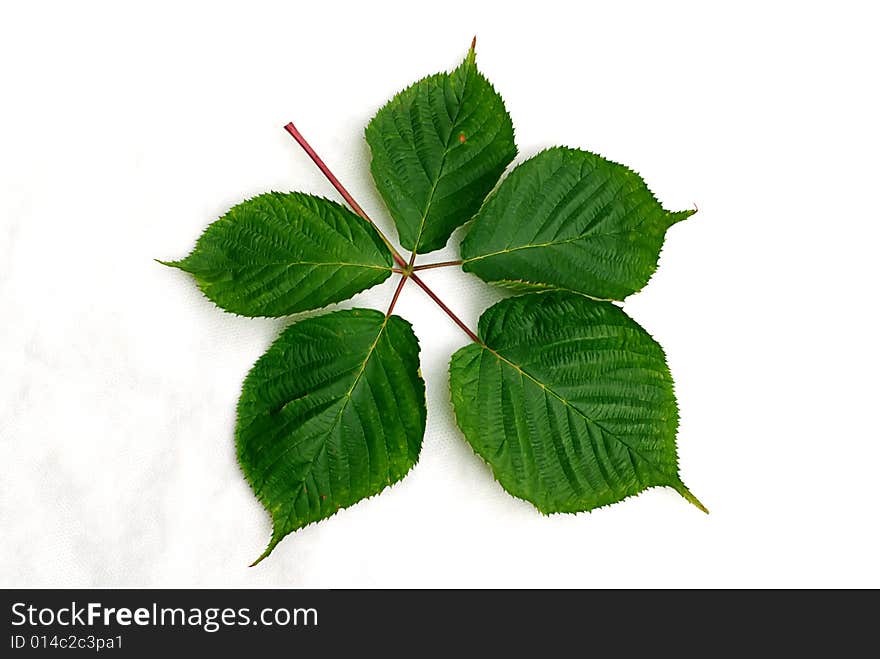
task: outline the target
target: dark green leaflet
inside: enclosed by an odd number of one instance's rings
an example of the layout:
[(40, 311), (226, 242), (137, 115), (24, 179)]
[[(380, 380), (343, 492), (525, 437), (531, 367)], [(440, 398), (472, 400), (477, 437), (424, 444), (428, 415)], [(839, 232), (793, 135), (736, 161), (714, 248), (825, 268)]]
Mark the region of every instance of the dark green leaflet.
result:
[(671, 225), (692, 215), (696, 211), (666, 212), (639, 176), (627, 168), (585, 151), (556, 147), (544, 151), (515, 168), (480, 210), (461, 246), (463, 268), (489, 282), (569, 289), (595, 298), (619, 300), (643, 288), (655, 270), (666, 231)]
[(670, 485), (694, 504), (704, 509), (680, 481), (675, 443), (678, 413), (671, 379), (662, 349), (644, 330), (615, 305), (564, 292), (547, 292), (506, 299), (487, 310), (480, 319), (479, 334), (485, 345), (471, 344), (454, 353), (450, 367), (452, 398), (458, 423), (474, 450), (490, 464), (498, 481), (509, 493), (529, 501), (544, 513), (585, 511), (615, 502), (655, 485)]
[(443, 248), (454, 230), (471, 218), (516, 153), (512, 124), (500, 96), (477, 69), (473, 47), (463, 63), (450, 74), (442, 73), (425, 78), (399, 93), (380, 110), (367, 126), (366, 137), (372, 152), (371, 171), (375, 182), (396, 224), (401, 244), (407, 249), (423, 253)]
[(256, 494), (273, 518), (273, 536), (261, 560), (289, 533), (377, 493), (403, 478), (419, 458), (426, 418), (424, 383), (419, 373), (419, 346), (409, 323), (397, 316), (387, 317), (375, 310), (354, 309), (308, 318), (288, 327), (255, 365), (246, 378), (239, 403), (236, 440), (239, 463)]
[(221, 308), (246, 316), (282, 316), (317, 308), (346, 299), (389, 278), (393, 261), (390, 252), (369, 224), (339, 204), (319, 197), (298, 193), (273, 193), (261, 195), (241, 203), (208, 227), (189, 256), (179, 262), (167, 263), (193, 274), (204, 293)]

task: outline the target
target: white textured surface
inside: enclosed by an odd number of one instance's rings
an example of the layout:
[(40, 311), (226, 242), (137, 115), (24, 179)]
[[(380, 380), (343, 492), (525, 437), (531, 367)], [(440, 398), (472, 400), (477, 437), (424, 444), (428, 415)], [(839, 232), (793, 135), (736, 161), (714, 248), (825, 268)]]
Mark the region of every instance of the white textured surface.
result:
[[(383, 4), (246, 3), (237, 11), (218, 4), (152, 3), (137, 11), (122, 3), (27, 3), (0, 9), (3, 104), (0, 145), (0, 585), (564, 586), (879, 586), (877, 372), (878, 117), (876, 11), (864, 4), (741, 3), (726, 12), (707, 3), (544, 3), (514, 8), (508, 3)], [(362, 128), (379, 105), (408, 82), (457, 63), (476, 32), (479, 64), (503, 94), (516, 126), (521, 159), (554, 142), (590, 148), (639, 170), (668, 208), (700, 207), (697, 217), (671, 229), (657, 278), (625, 308), (666, 347), (683, 411), (679, 443), (683, 477), (713, 512), (705, 517), (671, 492), (656, 490), (596, 513), (546, 518), (502, 491), (456, 430), (448, 401), (446, 365), (465, 338), (413, 284), (406, 287), (398, 307), (421, 338), (430, 417), (421, 462), (405, 481), (383, 494), (290, 537), (256, 569), (245, 567), (266, 546), (270, 523), (237, 471), (232, 442), (235, 404), (243, 375), (286, 322), (238, 318), (212, 308), (186, 276), (151, 260), (184, 256), (204, 226), (240, 199), (272, 188), (336, 195), (280, 126), (293, 119), (350, 189), (387, 230), (391, 227), (369, 179)], [(498, 295), (473, 277), (447, 269), (423, 275), (471, 325)], [(385, 308), (393, 282), (356, 297), (355, 304)], [(455, 247), (426, 259), (455, 258)]]

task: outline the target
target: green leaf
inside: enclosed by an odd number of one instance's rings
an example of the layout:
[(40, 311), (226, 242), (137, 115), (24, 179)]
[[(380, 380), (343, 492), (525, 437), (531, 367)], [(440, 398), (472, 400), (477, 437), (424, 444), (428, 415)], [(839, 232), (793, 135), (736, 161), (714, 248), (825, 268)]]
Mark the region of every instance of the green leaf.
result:
[(442, 73), (422, 79), (398, 94), (379, 111), (366, 128), (366, 137), (372, 152), (371, 171), (378, 189), (390, 210), (397, 227), (401, 244), (408, 250), (424, 253), (443, 248), (454, 230), (470, 219), (516, 154), (512, 123), (501, 98), (483, 75), (477, 70), (473, 45), (463, 63), (450, 74)]
[(239, 403), (236, 436), (238, 458), (246, 478), (273, 519), (273, 536), (259, 563), (289, 533), (377, 493), (403, 478), (419, 458), (426, 418), (424, 383), (419, 372), (419, 345), (409, 323), (397, 316), (387, 317), (375, 310), (354, 309), (308, 318), (287, 328), (255, 365), (246, 378)]
[(392, 256), (374, 229), (367, 222), (337, 203), (307, 194), (271, 192), (255, 197), (236, 206), (205, 230), (192, 253), (182, 261), (165, 263), (193, 274), (204, 294), (222, 308), (241, 315), (278, 317), (321, 307), (350, 297), (387, 279), (391, 275)]
[(482, 207), (461, 246), (462, 268), (489, 282), (505, 284), (513, 282), (566, 289), (596, 298), (620, 300), (643, 287), (656, 269), (659, 255), (667, 229), (696, 211), (669, 212), (664, 210), (639, 175), (623, 166), (583, 150), (555, 147), (542, 152), (515, 168)]
[(705, 508), (685, 487), (678, 474), (675, 438), (679, 418), (672, 383), (662, 348), (616, 305), (565, 292), (545, 292), (503, 300), (486, 311), (479, 322), (479, 335), (486, 345), (470, 344), (454, 354), (450, 365), (452, 399), (458, 423), (474, 450), (488, 462), (501, 485), (514, 496), (530, 501), (543, 513), (586, 511), (615, 502), (653, 486), (669, 485), (705, 512)]

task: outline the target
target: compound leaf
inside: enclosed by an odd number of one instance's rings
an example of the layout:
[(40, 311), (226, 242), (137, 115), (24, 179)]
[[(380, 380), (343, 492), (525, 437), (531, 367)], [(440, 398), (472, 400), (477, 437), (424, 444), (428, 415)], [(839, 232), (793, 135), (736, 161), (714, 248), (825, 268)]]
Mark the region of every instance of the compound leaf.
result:
[(205, 230), (192, 253), (181, 261), (165, 263), (193, 274), (205, 295), (223, 309), (242, 315), (278, 317), (321, 307), (350, 297), (387, 279), (391, 274), (392, 256), (375, 231), (368, 223), (338, 203), (308, 194), (271, 192), (257, 196), (236, 206)]
[(305, 319), (288, 327), (257, 362), (245, 380), (238, 406), (236, 437), (238, 459), (247, 480), (273, 519), (273, 535), (261, 561), (287, 534), (375, 494), (403, 478), (419, 458), (426, 418), (424, 383), (419, 372), (419, 345), (408, 321), (367, 309), (352, 309)]
[(530, 501), (543, 513), (586, 511), (615, 502), (653, 486), (670, 486), (705, 511), (679, 478), (675, 442), (678, 414), (671, 378), (662, 348), (616, 305), (565, 292), (545, 292), (503, 300), (486, 311), (480, 319), (479, 334), (485, 345), (472, 344), (455, 352), (450, 365), (452, 399), (458, 424), (474, 450), (489, 463), (499, 483), (514, 496)]
[(625, 167), (583, 150), (557, 147), (544, 151), (515, 168), (481, 208), (461, 246), (462, 267), (488, 282), (566, 289), (596, 298), (620, 300), (643, 287), (655, 271), (666, 231), (671, 225), (692, 215), (695, 211), (669, 212), (664, 210), (639, 175)]
[(443, 248), (454, 230), (472, 217), (516, 153), (512, 123), (501, 98), (488, 81), (477, 69), (473, 46), (462, 64), (450, 74), (442, 73), (425, 78), (396, 95), (379, 111), (366, 127), (366, 137), (372, 152), (371, 170), (376, 186), (390, 210), (398, 231), (401, 244), (407, 249), (422, 253)]
[[(426, 77), (394, 96), (370, 121), (364, 133), (371, 150), (371, 174), (395, 222), (402, 246), (416, 255), (443, 248), (456, 228), (474, 220), (461, 246), (462, 269), (525, 294), (494, 304), (479, 320), (479, 339), (452, 355), (449, 382), (456, 420), (472, 448), (488, 463), (504, 489), (546, 513), (587, 511), (622, 500), (653, 486), (668, 486), (708, 513), (680, 479), (676, 446), (678, 410), (664, 351), (638, 324), (612, 303), (640, 290), (654, 273), (667, 229), (696, 211), (666, 212), (637, 173), (587, 151), (554, 146), (523, 163), (497, 183), (517, 153), (512, 123), (499, 94), (477, 69), (474, 46), (454, 71)], [(352, 309), (306, 318), (288, 327), (258, 360), (245, 379), (237, 409), (235, 441), (241, 471), (273, 521), (272, 537), (256, 564), (268, 556), (286, 535), (379, 493), (404, 477), (419, 459), (426, 423), (425, 386), (419, 367), (419, 344), (407, 320), (373, 310)], [(476, 338), (416, 276), (372, 224), (333, 201), (307, 194), (270, 192), (242, 202), (208, 227), (186, 259), (163, 263), (191, 273), (206, 296), (222, 308), (241, 315), (277, 317), (324, 307), (385, 281), (393, 271), (414, 279), (468, 334)], [(288, 129), (341, 194), (358, 207), (300, 135)]]

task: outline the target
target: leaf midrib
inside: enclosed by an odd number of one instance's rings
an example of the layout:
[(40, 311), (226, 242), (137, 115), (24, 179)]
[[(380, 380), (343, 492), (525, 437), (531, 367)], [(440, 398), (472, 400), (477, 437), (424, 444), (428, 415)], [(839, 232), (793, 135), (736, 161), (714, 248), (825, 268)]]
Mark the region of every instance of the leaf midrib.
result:
[[(467, 91), (467, 87), (471, 80), (471, 75), (472, 69), (469, 65), (467, 76), (461, 97), (458, 100), (458, 106), (455, 112), (455, 116), (451, 117), (450, 128), (450, 132), (447, 138), (437, 175), (433, 183), (424, 208), (420, 222), (419, 230), (413, 245), (413, 249), (412, 254), (414, 258), (420, 247), (420, 242), (424, 229), (427, 217), (430, 211), (431, 205), (438, 186), (443, 177), (443, 171), (447, 157), (452, 148), (452, 141), (456, 131), (456, 125), (464, 104), (463, 100)], [(451, 75), (451, 74), (444, 81), (444, 85)]]
[[(366, 370), (367, 365), (375, 350), (391, 316), (385, 316), (375, 339), (371, 345), (348, 391), (340, 397), (341, 404), (336, 416), (323, 436), (329, 435), (336, 427), (349, 402), (352, 398), (353, 392)], [(267, 473), (292, 450), (298, 446), (299, 442), (287, 447), (280, 455), (262, 470)], [(312, 466), (317, 458), (326, 447), (326, 441), (323, 441), (318, 451), (313, 455), (306, 473), (310, 472)], [(266, 483), (265, 479), (260, 489), (255, 493), (258, 497)], [(285, 407), (297, 399), (285, 403), (278, 412), (283, 411)], [(289, 521), (290, 514), (288, 514), (284, 522)]]
[[(665, 478), (669, 476), (667, 472), (655, 465), (654, 461), (646, 457), (639, 451), (626, 442), (621, 436), (611, 431), (602, 424), (589, 416), (571, 402), (522, 368), (484, 343), (479, 347), (493, 354), (496, 358), (510, 366), (556, 398), (568, 408), (572, 410), (583, 419), (620, 443), (630, 452), (636, 455), (647, 464), (649, 468), (659, 475)], [(668, 484), (678, 484), (676, 478)], [(635, 471), (637, 477), (639, 472)]]
[(596, 233), (590, 232), (584, 233), (566, 239), (541, 243), (531, 243), (501, 250), (469, 258), (463, 259), (462, 263), (468, 263), (485, 259), (491, 257), (509, 253), (526, 249), (541, 248), (572, 243), (577, 241), (603, 237), (612, 237), (635, 232), (641, 225), (643, 221), (639, 224), (620, 231)]
[(264, 261), (266, 262), (240, 263), (237, 265), (246, 266), (255, 266), (259, 267), (270, 266), (283, 266), (287, 267), (302, 266), (314, 266), (357, 267), (371, 269), (392, 271), (392, 266), (382, 265), (341, 262), (331, 262), (285, 261)]

